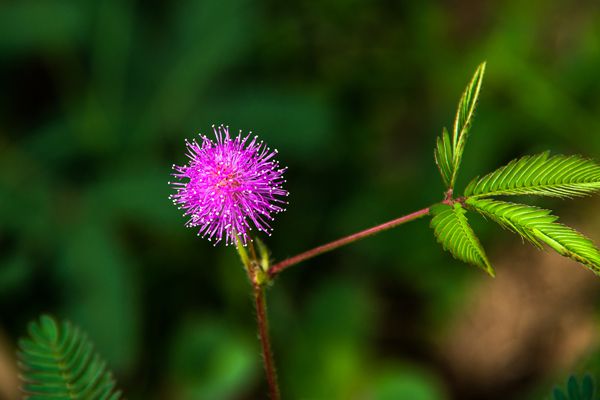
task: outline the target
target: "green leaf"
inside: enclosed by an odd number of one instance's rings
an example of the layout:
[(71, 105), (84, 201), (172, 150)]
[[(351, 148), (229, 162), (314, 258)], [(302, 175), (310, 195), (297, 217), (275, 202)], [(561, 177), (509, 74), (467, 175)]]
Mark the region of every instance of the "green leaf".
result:
[(581, 398), (579, 392), (579, 386), (577, 380), (574, 376), (571, 376), (568, 381), (567, 386), (568, 391), (570, 399), (577, 400), (581, 400)]
[(531, 228), (537, 226), (554, 223), (559, 218), (551, 214), (551, 211), (531, 206), (488, 199), (478, 199), (468, 198), (466, 203), (485, 217), (494, 221), (503, 227), (520, 235), (540, 249), (544, 246)]
[(460, 100), (454, 124), (453, 134), (454, 160), (454, 169), (451, 183), (454, 184), (461, 161), (467, 137), (473, 118), (479, 95), (483, 77), (485, 71), (486, 63), (482, 62), (477, 68), (472, 79), (463, 94)]
[(595, 392), (594, 383), (592, 379), (588, 374), (582, 378), (581, 384), (575, 376), (570, 376), (568, 380), (567, 379), (566, 392), (557, 387), (553, 391), (553, 396), (554, 400), (595, 400)]
[(584, 400), (591, 400), (593, 399), (594, 391), (594, 386), (593, 381), (590, 375), (585, 375), (582, 381), (581, 388), (581, 393)]
[(485, 70), (486, 63), (482, 62), (477, 68), (471, 80), (463, 93), (459, 102), (454, 124), (451, 141), (447, 130), (444, 128), (442, 136), (437, 138), (437, 144), (434, 153), (435, 159), (443, 179), (448, 189), (453, 189), (461, 161), (469, 130), (472, 122), (478, 99)]
[(593, 242), (575, 230), (556, 222), (557, 218), (550, 211), (531, 206), (489, 199), (477, 199), (469, 198), (465, 203), (484, 216), (498, 223), (502, 226), (517, 233), (540, 248), (544, 242), (560, 254), (581, 263), (596, 274), (600, 276), (600, 252)]
[(465, 215), (466, 211), (458, 202), (453, 205), (440, 204), (432, 207), (431, 211), (433, 216), (431, 222), (431, 226), (439, 243), (456, 258), (467, 263), (477, 266), (481, 268), (492, 276), (494, 276), (494, 271), (488, 260), (480, 243), (469, 224)]
[(600, 189), (600, 166), (593, 161), (577, 156), (569, 156), (557, 155), (549, 158), (549, 151), (533, 156), (526, 156), (515, 160), (482, 178), (476, 178), (470, 182), (465, 191), (465, 196), (472, 197), (482, 197), (498, 195), (539, 195), (564, 198), (587, 195)]
[(24, 338), (20, 340), (19, 345), (20, 349), (19, 354), (22, 378), (24, 382), (23, 389), (28, 399), (45, 400), (58, 399), (87, 400), (117, 400), (121, 398), (121, 392), (115, 390), (116, 384), (110, 372), (106, 369), (106, 365), (94, 351), (92, 346), (85, 334), (68, 322), (58, 323), (50, 316), (44, 315), (37, 321), (30, 323), (29, 328), (30, 338)]
[(435, 160), (445, 185), (449, 188), (451, 186), (451, 182), (453, 171), (453, 153), (451, 141), (447, 129), (443, 128), (442, 136), (437, 138), (437, 143), (434, 155)]

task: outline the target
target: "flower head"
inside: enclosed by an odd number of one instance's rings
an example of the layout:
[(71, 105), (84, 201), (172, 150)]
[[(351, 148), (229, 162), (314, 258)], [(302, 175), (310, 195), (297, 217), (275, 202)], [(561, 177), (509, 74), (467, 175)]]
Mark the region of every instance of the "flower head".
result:
[(237, 243), (236, 236), (244, 245), (250, 240), (249, 232), (253, 227), (270, 235), (272, 229), (270, 225), (274, 214), (285, 211), (284, 206), (288, 203), (283, 199), (289, 194), (282, 187), (285, 168), (281, 168), (275, 158), (278, 150), (272, 150), (256, 137), (242, 136), (241, 132), (233, 138), (230, 137), (229, 128), (222, 125), (217, 128), (213, 126), (216, 142), (201, 134), (199, 142), (186, 140), (188, 163), (182, 166), (173, 165), (175, 182), (170, 182), (176, 192), (169, 197), (189, 218), (185, 226), (199, 228), (198, 234), (211, 240), (215, 238), (215, 245), (223, 239), (226, 244)]

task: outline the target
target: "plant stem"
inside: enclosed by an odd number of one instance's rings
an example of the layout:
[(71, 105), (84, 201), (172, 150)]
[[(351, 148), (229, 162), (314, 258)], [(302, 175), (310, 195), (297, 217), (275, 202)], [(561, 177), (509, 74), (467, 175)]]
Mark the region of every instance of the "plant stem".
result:
[(280, 400), (280, 396), (275, 365), (270, 342), (268, 320), (266, 306), (265, 291), (264, 287), (260, 285), (254, 285), (254, 291), (257, 319), (258, 331), (261, 344), (264, 366), (271, 400)]
[(412, 213), (390, 221), (364, 230), (320, 246), (284, 260), (274, 265), (270, 268), (269, 273), (271, 279), (283, 270), (294, 265), (316, 256), (362, 239), (390, 229), (405, 223), (426, 215), (430, 213), (430, 206)]

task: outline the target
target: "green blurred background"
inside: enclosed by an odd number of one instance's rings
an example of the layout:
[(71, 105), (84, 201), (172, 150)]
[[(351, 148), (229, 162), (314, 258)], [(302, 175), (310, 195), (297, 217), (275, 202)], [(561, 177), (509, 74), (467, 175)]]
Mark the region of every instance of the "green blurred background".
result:
[[(434, 138), (451, 123), (460, 94), (479, 61), (489, 61), (480, 104), (465, 155), (460, 184), (519, 155), (547, 149), (562, 153), (581, 153), (600, 160), (600, 4), (596, 1), (393, 1), (347, 0), (282, 2), (273, 0), (92, 1), (6, 0), (0, 4), (0, 397), (17, 399), (14, 348), (28, 321), (45, 311), (71, 320), (85, 329), (114, 370), (129, 399), (264, 399), (266, 395), (249, 287), (234, 250), (199, 240), (167, 198), (171, 163), (184, 163), (184, 139), (209, 130), (214, 122), (257, 133), (280, 152), (281, 163), (288, 166), (289, 208), (277, 218), (274, 235), (266, 241), (276, 261), (327, 241), (421, 208), (441, 199), (443, 188), (433, 161)], [(453, 260), (436, 243), (424, 219), (297, 266), (282, 274), (269, 294), (273, 341), (284, 399), (541, 399), (570, 373), (588, 371), (600, 377), (600, 281), (575, 263), (522, 246), (519, 239), (473, 216), (472, 221), (498, 271), (496, 280)], [(600, 200), (592, 198), (568, 202), (532, 200), (557, 210), (564, 220), (600, 242)]]

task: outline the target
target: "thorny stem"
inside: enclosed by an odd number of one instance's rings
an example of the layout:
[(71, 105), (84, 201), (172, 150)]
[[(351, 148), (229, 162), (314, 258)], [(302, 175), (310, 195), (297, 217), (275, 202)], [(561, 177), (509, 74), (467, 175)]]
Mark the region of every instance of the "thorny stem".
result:
[(339, 239), (334, 241), (317, 247), (284, 260), (272, 266), (269, 270), (269, 276), (272, 279), (283, 270), (289, 267), (324, 253), (373, 235), (383, 231), (388, 230), (405, 223), (426, 215), (430, 213), (430, 206), (412, 213), (376, 226)]
[(275, 365), (270, 340), (265, 295), (265, 286), (254, 284), (254, 292), (259, 339), (261, 343), (263, 360), (271, 400), (280, 400), (280, 396)]

